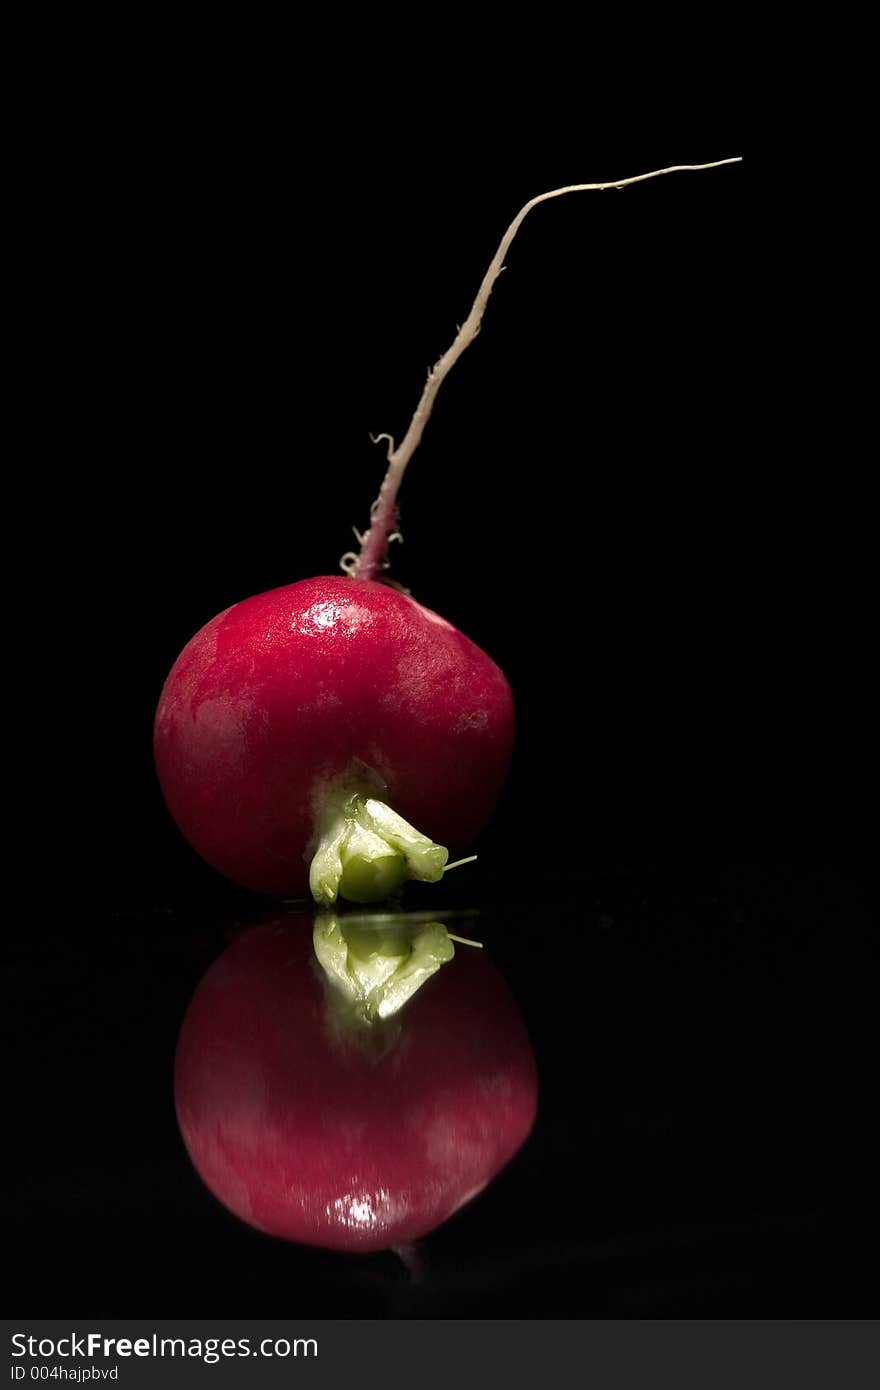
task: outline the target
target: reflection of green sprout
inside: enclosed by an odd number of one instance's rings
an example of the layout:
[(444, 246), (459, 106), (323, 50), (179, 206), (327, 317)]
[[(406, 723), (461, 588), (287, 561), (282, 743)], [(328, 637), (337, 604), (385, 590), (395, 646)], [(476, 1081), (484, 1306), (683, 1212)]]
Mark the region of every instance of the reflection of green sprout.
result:
[(438, 921), (407, 920), (400, 915), (390, 914), (340, 919), (334, 912), (318, 914), (312, 934), (316, 956), (332, 988), (367, 1022), (392, 1018), (429, 978), (455, 956), (454, 942), (474, 946), (481, 944), (452, 934)]

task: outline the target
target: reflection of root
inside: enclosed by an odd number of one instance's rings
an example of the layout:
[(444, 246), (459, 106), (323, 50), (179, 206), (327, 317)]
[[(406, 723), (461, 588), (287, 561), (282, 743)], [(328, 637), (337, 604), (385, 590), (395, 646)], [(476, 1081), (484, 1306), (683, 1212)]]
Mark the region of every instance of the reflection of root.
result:
[(392, 1247), (393, 1253), (398, 1256), (413, 1283), (421, 1282), (429, 1272), (429, 1263), (427, 1253), (423, 1245), (415, 1243), (406, 1243)]

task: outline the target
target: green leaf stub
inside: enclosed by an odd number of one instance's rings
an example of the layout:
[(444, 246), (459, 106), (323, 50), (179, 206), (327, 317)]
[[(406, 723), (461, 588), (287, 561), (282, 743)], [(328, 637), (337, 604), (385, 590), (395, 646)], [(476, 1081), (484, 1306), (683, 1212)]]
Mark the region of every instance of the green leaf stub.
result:
[(383, 802), (359, 793), (348, 793), (332, 798), (322, 811), (318, 827), (318, 845), (310, 867), (310, 888), (315, 901), (323, 906), (333, 904), (339, 896), (360, 904), (376, 903), (392, 897), (406, 880), (440, 881), (448, 858), (448, 851), (419, 832)]

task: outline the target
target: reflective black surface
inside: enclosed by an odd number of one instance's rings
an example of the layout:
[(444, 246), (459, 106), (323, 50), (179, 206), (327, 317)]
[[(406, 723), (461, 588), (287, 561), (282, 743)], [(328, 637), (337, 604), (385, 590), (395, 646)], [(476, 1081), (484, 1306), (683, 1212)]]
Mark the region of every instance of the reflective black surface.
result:
[(395, 1255), (348, 1257), (283, 1244), (242, 1226), (213, 1200), (189, 1165), (175, 1125), (170, 1070), (179, 1023), (194, 986), (235, 927), (190, 913), (130, 913), (87, 923), (60, 909), (40, 910), (16, 940), (3, 1010), (15, 1033), (7, 1249), (16, 1274), (12, 1311), (46, 1314), (424, 1316), (870, 1314), (877, 1221), (878, 1104), (873, 1055), (877, 942), (859, 881), (836, 870), (729, 868), (700, 871), (698, 887), (657, 870), (619, 871), (579, 880), (577, 901), (554, 885), (529, 904), (499, 901), (481, 917), (482, 937), (516, 994), (537, 1053), (541, 1086), (538, 1123), (524, 1150), (479, 1199), (423, 1243), (423, 1278), (414, 1283)]

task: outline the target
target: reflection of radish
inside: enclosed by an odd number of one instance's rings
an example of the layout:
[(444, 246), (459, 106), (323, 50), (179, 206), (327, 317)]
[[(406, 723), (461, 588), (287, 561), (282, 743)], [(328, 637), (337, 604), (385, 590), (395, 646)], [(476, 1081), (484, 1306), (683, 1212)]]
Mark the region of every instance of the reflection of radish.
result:
[(193, 846), (215, 867), (246, 886), (283, 897), (301, 897), (309, 885), (317, 902), (332, 903), (338, 895), (363, 903), (391, 896), (407, 877), (434, 882), (443, 874), (447, 851), (436, 839), (464, 848), (487, 823), (501, 786), (512, 746), (513, 720), (510, 692), (499, 669), (456, 629), (405, 595), (378, 583), (397, 522), (397, 495), (403, 474), (424, 433), (440, 384), (477, 335), (492, 290), (514, 237), (532, 207), (566, 192), (626, 186), (675, 171), (665, 169), (623, 180), (557, 189), (529, 201), (508, 228), (453, 343), (432, 368), (412, 421), (399, 446), (388, 438), (388, 467), (360, 553), (342, 560), (348, 577), (310, 579), (239, 603), (214, 619), (195, 636), (175, 664), (161, 697), (155, 728), (155, 751), (161, 785), (173, 815)]
[(192, 999), (180, 1032), (175, 1069), (176, 1107), (182, 1135), (194, 1165), (211, 1191), (233, 1212), (257, 1229), (295, 1241), (342, 1250), (373, 1251), (416, 1240), (440, 1224), (495, 1176), (525, 1140), (533, 1124), (536, 1102), (536, 1068), (525, 1028), (505, 984), (483, 952), (463, 949), (387, 1025), (347, 1021), (313, 957), (311, 931), (303, 918), (264, 925), (244, 932), (208, 971)]

